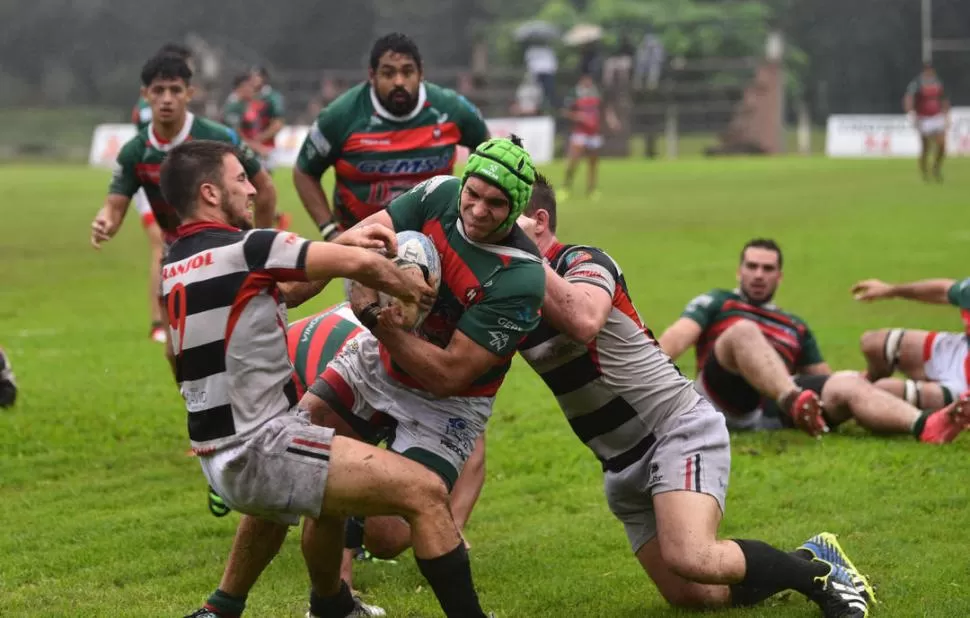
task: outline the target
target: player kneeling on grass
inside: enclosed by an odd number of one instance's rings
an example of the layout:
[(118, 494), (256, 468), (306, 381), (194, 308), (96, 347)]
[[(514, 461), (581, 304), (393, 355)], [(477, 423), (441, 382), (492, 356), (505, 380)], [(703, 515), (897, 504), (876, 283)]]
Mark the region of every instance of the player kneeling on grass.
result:
[[(207, 480), (231, 508), (245, 514), (236, 538), (245, 537), (248, 522), (266, 520), (289, 526), (304, 520), (302, 546), (311, 581), (310, 616), (339, 617), (361, 615), (359, 605), (339, 578), (344, 518), (351, 513), (402, 515), (411, 522), (415, 550), (433, 589), (448, 603), (478, 606), (466, 557), (463, 571), (452, 557), (462, 544), (448, 508), (447, 495), (437, 478), (423, 467), (397, 455), (353, 440), (335, 436), (331, 429), (314, 426), (297, 406), (285, 341), (286, 318), (277, 282), (352, 277), (410, 303), (429, 303), (433, 289), (409, 277), (390, 260), (359, 247), (395, 250), (394, 234), (380, 226), (366, 226), (343, 235), (337, 243), (312, 243), (293, 234), (269, 230), (252, 230), (249, 207), (256, 192), (231, 144), (195, 139), (172, 149), (161, 169), (161, 191), (182, 221), (163, 267), (163, 285), (178, 383), (186, 403), (190, 439)], [(239, 616), (246, 600), (221, 587), (193, 617)], [(280, 548), (277, 537), (250, 537), (245, 545), (236, 547), (233, 559), (247, 561), (253, 554), (272, 557)]]
[(825, 361), (807, 324), (797, 316), (783, 310), (771, 302), (782, 279), (782, 251), (775, 242), (768, 239), (754, 239), (742, 248), (737, 275), (739, 287), (732, 291), (716, 289), (693, 299), (680, 318), (661, 335), (658, 342), (674, 361), (691, 346), (696, 346), (698, 371), (697, 388), (724, 413), (730, 429), (777, 429), (794, 426), (815, 437), (849, 419), (876, 433), (911, 434), (924, 443), (950, 443), (968, 424), (966, 402), (962, 400), (929, 414), (871, 385), (865, 378), (852, 371), (833, 372)]
[[(856, 283), (852, 289), (855, 299), (864, 302), (895, 298), (959, 307), (966, 327), (965, 333), (941, 332), (899, 328), (872, 330), (864, 333), (861, 339), (861, 348), (867, 362), (866, 377), (879, 387), (922, 409), (933, 409), (948, 405), (956, 397), (966, 398), (970, 385), (970, 347), (967, 342), (970, 335), (970, 278), (959, 280), (940, 278), (901, 284), (889, 284), (877, 279), (869, 279)], [(898, 369), (908, 379), (902, 380), (890, 377)]]
[(658, 345), (634, 306), (623, 274), (616, 262), (602, 250), (585, 245), (564, 245), (556, 238), (556, 200), (552, 189), (540, 178), (521, 226), (533, 235), (546, 260), (546, 291), (540, 325), (519, 345), (519, 352), (552, 391), (576, 435), (593, 451), (603, 467), (605, 492), (610, 509), (623, 524), (636, 557), (665, 598), (673, 605), (698, 608), (754, 605), (782, 590), (794, 589), (818, 604), (826, 617), (866, 617), (871, 590), (830, 534), (816, 535), (791, 555), (756, 540), (721, 540), (717, 538), (730, 470), (730, 444), (724, 417), (698, 393)]

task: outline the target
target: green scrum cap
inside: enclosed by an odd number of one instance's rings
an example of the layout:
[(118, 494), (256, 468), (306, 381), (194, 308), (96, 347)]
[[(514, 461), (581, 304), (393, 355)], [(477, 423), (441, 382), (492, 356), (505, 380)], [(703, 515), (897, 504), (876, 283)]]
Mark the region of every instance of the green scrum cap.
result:
[(507, 138), (493, 138), (479, 145), (469, 157), (462, 178), (462, 187), (470, 176), (474, 176), (502, 190), (509, 201), (510, 209), (508, 217), (495, 231), (502, 232), (509, 230), (518, 218), (525, 210), (529, 202), (536, 176), (536, 172), (531, 157), (523, 147), (521, 139), (513, 134)]

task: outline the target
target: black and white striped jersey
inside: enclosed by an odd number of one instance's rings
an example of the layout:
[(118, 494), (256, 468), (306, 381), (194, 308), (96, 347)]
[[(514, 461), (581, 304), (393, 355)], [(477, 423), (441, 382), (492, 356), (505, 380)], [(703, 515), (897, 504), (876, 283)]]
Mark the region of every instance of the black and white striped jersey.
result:
[(163, 292), (168, 314), (171, 339), (176, 357), (176, 377), (188, 410), (188, 432), (194, 451), (205, 454), (246, 440), (248, 434), (267, 421), (288, 411), (297, 401), (286, 344), (287, 313), (276, 285), (277, 281), (306, 280), (305, 262), (309, 241), (291, 233), (262, 229), (245, 232), (229, 226), (211, 223), (197, 223), (181, 226), (162, 267)]
[(519, 352), (552, 391), (574, 432), (597, 456), (606, 470), (620, 470), (642, 458), (654, 440), (653, 430), (667, 418), (691, 409), (700, 400), (691, 383), (663, 351), (641, 319), (631, 300), (622, 272), (614, 260), (602, 250), (586, 246), (566, 246), (557, 244), (547, 252), (546, 257), (555, 271), (570, 283), (580, 282), (600, 287), (612, 297), (613, 305), (604, 326), (589, 344), (578, 343), (554, 328), (545, 320), (519, 345)]

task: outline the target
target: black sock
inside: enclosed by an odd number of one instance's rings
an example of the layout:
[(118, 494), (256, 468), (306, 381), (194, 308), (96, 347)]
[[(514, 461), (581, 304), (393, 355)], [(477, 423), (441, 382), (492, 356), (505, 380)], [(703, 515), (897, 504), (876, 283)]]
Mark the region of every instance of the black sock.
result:
[(469, 559), (463, 543), (459, 542), (456, 548), (444, 555), (433, 559), (416, 559), (419, 569), (432, 588), (446, 616), (450, 618), (484, 618), (485, 614), (480, 605), (473, 583)]
[[(740, 584), (730, 586), (732, 605), (738, 607), (743, 607), (755, 605), (777, 594), (779, 591), (775, 589), (753, 587)], [(790, 555), (806, 560), (811, 560), (814, 556), (807, 550), (801, 549), (790, 553)]]
[(355, 603), (348, 586), (346, 582), (341, 580), (340, 590), (336, 595), (326, 597), (317, 595), (314, 591), (311, 590), (310, 597), (310, 613), (317, 618), (345, 617), (354, 609)]
[(347, 521), (345, 535), (345, 549), (358, 549), (363, 546), (364, 532), (364, 518), (351, 517)]
[(218, 589), (208, 598), (205, 607), (213, 611), (223, 618), (238, 618), (243, 612), (245, 608), (246, 597), (234, 597)]
[(931, 413), (927, 412), (923, 412), (919, 417), (914, 423), (912, 427), (912, 433), (917, 440), (919, 439), (925, 427), (926, 422)]
[(732, 598), (732, 605), (738, 606), (756, 603), (784, 590), (793, 589), (809, 597), (817, 589), (813, 578), (827, 574), (830, 567), (822, 563), (814, 562), (797, 552), (789, 554), (760, 541), (750, 540), (733, 540), (741, 549), (746, 561), (746, 572), (742, 582), (730, 586)]

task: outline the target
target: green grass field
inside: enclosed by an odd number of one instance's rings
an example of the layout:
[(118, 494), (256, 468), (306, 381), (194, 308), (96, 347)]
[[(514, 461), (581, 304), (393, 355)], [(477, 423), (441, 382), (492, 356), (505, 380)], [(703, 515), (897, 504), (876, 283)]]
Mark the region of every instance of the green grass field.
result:
[[(0, 244), (0, 342), (11, 355), (22, 392), (15, 408), (0, 413), (0, 616), (180, 616), (198, 607), (218, 582), (238, 516), (214, 519), (205, 508), (205, 482), (196, 460), (186, 456), (185, 413), (158, 345), (147, 339), (147, 249), (136, 217), (99, 254), (88, 246), (88, 227), (107, 187), (108, 173), (69, 166), (0, 166), (2, 238)], [(602, 170), (604, 198), (595, 204), (577, 198), (561, 206), (561, 238), (605, 247), (622, 264), (642, 315), (656, 332), (662, 331), (692, 297), (715, 286), (732, 287), (739, 245), (752, 236), (772, 235), (785, 249), (785, 278), (777, 300), (811, 324), (827, 359), (836, 368), (862, 368), (857, 338), (866, 328), (890, 325), (954, 330), (962, 327), (956, 310), (896, 302), (864, 307), (851, 301), (849, 286), (858, 278), (877, 276), (893, 280), (967, 275), (966, 200), (970, 160), (948, 162), (948, 184), (926, 186), (919, 180), (912, 161), (835, 161), (791, 158), (771, 160), (607, 162)], [(907, 438), (876, 438), (851, 426), (818, 442), (796, 432), (737, 436), (723, 535), (759, 539), (790, 549), (821, 529), (837, 532), (858, 566), (871, 575), (881, 599), (874, 616), (970, 616), (965, 580), (970, 569), (966, 546), (970, 520), (970, 491), (966, 482), (970, 435), (946, 447), (924, 447)], [(476, 580), (484, 605), (502, 617), (673, 616), (629, 552), (621, 525), (612, 518), (603, 499), (598, 464), (571, 433), (549, 393), (518, 360), (497, 402), (489, 433), (488, 480), (467, 531)], [(435, 616), (441, 613), (409, 553), (395, 565), (362, 565), (355, 584), (393, 616)], [(308, 587), (295, 532), (251, 594), (247, 616), (303, 616)], [(754, 609), (728, 612), (735, 616), (817, 616), (816, 607), (793, 595)], [(312, 232), (285, 173), (277, 174), (282, 208), (294, 213), (298, 231)], [(303, 316), (338, 299), (339, 285), (291, 316)], [(557, 181), (563, 169), (555, 164), (546, 170)], [(693, 359), (681, 365), (693, 376)]]

